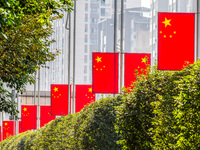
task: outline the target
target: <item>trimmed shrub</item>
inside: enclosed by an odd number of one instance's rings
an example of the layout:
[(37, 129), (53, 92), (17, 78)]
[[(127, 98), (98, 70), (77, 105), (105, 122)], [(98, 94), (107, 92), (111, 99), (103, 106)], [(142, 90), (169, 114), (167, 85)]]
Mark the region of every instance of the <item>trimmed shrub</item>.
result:
[(123, 149), (131, 149), (129, 150), (138, 149), (196, 149), (200, 148), (200, 111), (200, 61), (198, 61), (193, 64), (187, 66), (180, 71), (159, 71), (155, 68), (147, 75), (149, 76), (143, 75), (134, 83), (134, 89), (132, 89), (131, 93), (126, 93), (122, 96), (123, 100), (123, 104), (118, 107), (117, 130), (122, 136), (119, 142), (123, 147)]

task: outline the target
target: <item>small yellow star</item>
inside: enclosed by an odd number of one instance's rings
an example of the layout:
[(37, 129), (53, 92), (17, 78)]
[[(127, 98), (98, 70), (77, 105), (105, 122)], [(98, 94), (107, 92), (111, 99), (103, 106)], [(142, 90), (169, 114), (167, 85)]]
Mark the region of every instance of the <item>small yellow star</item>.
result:
[(169, 26), (167, 25), (171, 26), (170, 21), (172, 20), (170, 19), (168, 20), (165, 16), (165, 21), (161, 22), (165, 24), (165, 27)]
[(56, 93), (58, 90), (58, 88), (56, 87), (53, 89)]
[(166, 35), (164, 35), (164, 38), (166, 38)]
[(27, 111), (27, 108), (25, 106), (23, 110), (26, 111)]
[(176, 31), (174, 31), (174, 34), (176, 34)]
[(90, 88), (88, 88), (88, 92), (91, 92), (92, 94), (92, 87)]
[(172, 38), (172, 35), (170, 35), (170, 38)]
[(162, 31), (159, 32), (162, 34)]
[(98, 62), (96, 63), (102, 62), (101, 58), (102, 60), (102, 57), (98, 57), (98, 55), (96, 59), (94, 59)]

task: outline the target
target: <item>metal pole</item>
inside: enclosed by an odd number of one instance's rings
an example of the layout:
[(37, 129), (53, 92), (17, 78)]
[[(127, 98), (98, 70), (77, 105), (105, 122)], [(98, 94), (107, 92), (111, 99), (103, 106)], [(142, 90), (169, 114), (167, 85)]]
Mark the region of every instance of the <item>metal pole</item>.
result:
[[(16, 124), (16, 134), (20, 133), (19, 132), (19, 121), (17, 119)], [(19, 110), (19, 94), (17, 92), (17, 110)], [(19, 114), (17, 115), (18, 117), (19, 119)]]
[(35, 77), (34, 78), (35, 82), (34, 87), (34, 105), (36, 105), (36, 74), (38, 73), (35, 73)]
[(198, 26), (199, 22), (198, 24), (199, 20), (199, 0), (197, 0), (197, 24), (196, 22), (197, 26), (197, 33), (196, 31), (197, 34), (196, 39), (197, 37), (196, 42), (196, 62), (198, 59), (198, 41), (199, 37), (198, 39), (199, 35), (199, 26), (198, 28), (199, 24)]
[(1, 134), (2, 132), (1, 136), (1, 140), (3, 140), (3, 110), (2, 108), (1, 116), (2, 120), (0, 121), (2, 121), (1, 125), (2, 123), (1, 130)]
[(68, 12), (69, 26), (69, 33), (68, 48), (68, 114), (70, 114), (70, 103), (71, 99), (70, 92), (70, 64), (71, 58), (70, 60), (71, 56), (71, 14), (72, 13)]
[(37, 121), (38, 125), (37, 123), (37, 129), (41, 128), (40, 127), (40, 68), (38, 71), (38, 99), (37, 112), (38, 112), (37, 115)]
[[(114, 50), (114, 73), (116, 69), (116, 61), (115, 63), (116, 59), (115, 57), (117, 56), (115, 56), (117, 45), (116, 46), (117, 43), (117, 0), (115, 0), (114, 3), (114, 48), (113, 46)], [(114, 93), (115, 91), (115, 87), (116, 85), (114, 81), (114, 83)], [(115, 93), (113, 96), (115, 97)], [(115, 75), (114, 76), (115, 78)]]
[(123, 72), (122, 67), (123, 63), (122, 65), (123, 61), (123, 52), (122, 54), (123, 50), (123, 33), (124, 29), (123, 31), (124, 19), (124, 0), (121, 0), (121, 42), (120, 40), (121, 44), (120, 43), (121, 47), (120, 54), (121, 52), (120, 57), (121, 55), (120, 62), (120, 91), (121, 93), (121, 89), (123, 85), (122, 82), (123, 79), (122, 74)]
[[(12, 90), (12, 96), (13, 106), (15, 109), (14, 105), (15, 105), (14, 101), (15, 103), (15, 90)], [(13, 135), (15, 135), (15, 115), (12, 114), (13, 118)]]
[(72, 109), (72, 113), (75, 113), (75, 109), (74, 111), (75, 107), (75, 57), (76, 43), (76, 0), (74, 0), (74, 26), (73, 37), (74, 35), (73, 40), (73, 96)]

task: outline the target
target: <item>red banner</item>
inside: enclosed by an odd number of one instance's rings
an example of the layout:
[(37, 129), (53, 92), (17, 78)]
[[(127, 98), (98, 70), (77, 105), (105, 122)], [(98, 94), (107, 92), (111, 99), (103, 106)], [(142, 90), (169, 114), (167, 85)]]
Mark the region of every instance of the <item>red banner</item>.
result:
[(53, 120), (57, 117), (51, 115), (50, 112), (51, 107), (49, 106), (40, 106), (40, 127), (42, 127), (46, 124), (52, 120)]
[(194, 62), (195, 38), (195, 14), (193, 13), (158, 13), (158, 69), (161, 70), (180, 70), (182, 69), (184, 65), (189, 64)]
[(29, 129), (23, 129), (22, 126), (22, 121), (18, 121), (19, 125), (19, 133), (22, 133), (28, 130)]
[(93, 65), (92, 76), (93, 74), (92, 83), (93, 83), (92, 86), (93, 93), (110, 93), (114, 94), (118, 93), (118, 54), (116, 53), (100, 53), (96, 52), (94, 53), (93, 54)]
[(33, 105), (22, 105), (21, 108), (21, 121), (22, 121), (21, 125), (22, 129), (37, 129), (37, 106)]
[(78, 112), (86, 105), (91, 103), (91, 102), (95, 101), (95, 95), (96, 94), (92, 93), (92, 85), (76, 85), (76, 107), (75, 111)]
[[(67, 115), (68, 113), (68, 86), (66, 83), (65, 85), (59, 84), (52, 84), (51, 87), (51, 115)], [(71, 92), (71, 84), (70, 86), (70, 94)]]
[(141, 70), (142, 69), (145, 73), (146, 71), (144, 70), (148, 68), (146, 67), (151, 64), (151, 54), (143, 53), (126, 53), (125, 56), (125, 70), (124, 68), (125, 74), (124, 76), (125, 84), (126, 89), (127, 87), (131, 87), (132, 83), (135, 82), (136, 78), (136, 69), (140, 75), (142, 73)]
[(3, 140), (4, 140), (9, 137), (12, 136), (13, 136), (13, 125), (14, 127), (13, 121), (3, 121)]

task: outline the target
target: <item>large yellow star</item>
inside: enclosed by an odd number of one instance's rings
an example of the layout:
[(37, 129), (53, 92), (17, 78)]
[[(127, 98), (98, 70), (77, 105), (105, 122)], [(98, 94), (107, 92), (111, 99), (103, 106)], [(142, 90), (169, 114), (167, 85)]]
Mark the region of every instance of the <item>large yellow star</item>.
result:
[(143, 58), (142, 59), (142, 63), (145, 63), (149, 60), (147, 59), (149, 58), (145, 57)]
[(5, 123), (5, 126), (7, 126), (7, 123)]
[(27, 111), (27, 108), (25, 106), (23, 110), (26, 111)]
[(88, 88), (88, 92), (91, 92), (92, 94), (92, 87), (90, 88)]
[(165, 16), (165, 21), (161, 22), (165, 24), (165, 27), (169, 26), (167, 25), (171, 26), (170, 21), (172, 20), (170, 19), (168, 20)]
[(53, 89), (56, 93), (58, 90), (58, 88), (56, 87)]
[(101, 58), (102, 60), (102, 57), (98, 57), (98, 55), (96, 59), (94, 59), (98, 62), (96, 63), (102, 62)]

